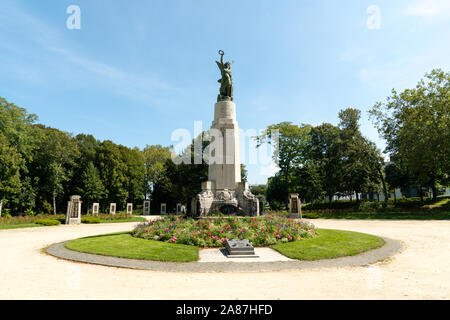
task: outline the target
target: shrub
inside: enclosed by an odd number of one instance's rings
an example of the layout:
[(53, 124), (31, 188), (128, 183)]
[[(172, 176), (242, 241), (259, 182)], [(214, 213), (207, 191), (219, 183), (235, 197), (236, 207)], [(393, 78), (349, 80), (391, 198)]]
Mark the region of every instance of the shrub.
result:
[(31, 209), (27, 209), (25, 212), (26, 215), (29, 216), (34, 216), (37, 214)]
[(60, 221), (59, 221), (55, 219), (40, 219), (35, 222), (36, 224), (40, 224), (46, 226), (53, 226), (60, 225)]
[(133, 230), (132, 236), (152, 240), (191, 245), (202, 247), (222, 247), (228, 239), (247, 239), (255, 246), (266, 246), (275, 244), (279, 242), (291, 242), (314, 237), (316, 234), (314, 226), (305, 222), (298, 222), (280, 216), (273, 215), (251, 218), (250, 217), (240, 218), (235, 217), (217, 218), (186, 219), (181, 217), (169, 217), (158, 220), (140, 224)]
[(101, 219), (97, 217), (82, 217), (81, 220), (82, 223), (89, 224), (97, 224), (101, 223)]

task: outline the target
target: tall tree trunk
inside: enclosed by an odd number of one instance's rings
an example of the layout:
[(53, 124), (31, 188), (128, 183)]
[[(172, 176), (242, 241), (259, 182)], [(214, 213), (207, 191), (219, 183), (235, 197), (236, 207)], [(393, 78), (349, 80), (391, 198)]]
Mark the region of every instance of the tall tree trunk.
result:
[(356, 191), (355, 190), (356, 200), (358, 204), (360, 201), (359, 197), (359, 193)]
[(396, 206), (397, 203), (396, 190), (394, 187), (394, 203)]
[(57, 197), (53, 196), (53, 207), (54, 215), (56, 216), (57, 215), (56, 210), (56, 198)]
[[(380, 176), (380, 178), (382, 182), (383, 190), (385, 198), (384, 202), (387, 204), (388, 202), (389, 197), (387, 188), (384, 177), (382, 171), (380, 167), (378, 167), (378, 172)], [(394, 190), (394, 195), (395, 193), (395, 188)]]
[(437, 188), (435, 184), (436, 183), (433, 183), (432, 188), (433, 197), (433, 201), (436, 202), (437, 200)]
[(419, 185), (419, 193), (422, 205), (424, 202), (424, 197), (422, 187), (423, 186)]
[(0, 218), (2, 215), (2, 211), (3, 199), (0, 199)]
[(330, 194), (329, 199), (329, 209), (333, 208), (332, 207), (332, 200), (333, 198)]

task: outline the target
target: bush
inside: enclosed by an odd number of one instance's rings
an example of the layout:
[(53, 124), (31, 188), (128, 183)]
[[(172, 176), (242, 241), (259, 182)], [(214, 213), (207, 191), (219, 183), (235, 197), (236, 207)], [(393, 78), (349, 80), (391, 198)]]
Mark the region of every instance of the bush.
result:
[(267, 246), (282, 242), (291, 242), (314, 237), (316, 234), (314, 226), (305, 222), (298, 222), (280, 216), (268, 215), (269, 216), (250, 218), (251, 217), (240, 218), (234, 217), (216, 218), (187, 219), (180, 217), (169, 217), (147, 223), (140, 224), (133, 230), (132, 236), (145, 239), (205, 247), (222, 247), (227, 240), (232, 239), (247, 239), (255, 246)]
[(82, 217), (81, 220), (82, 223), (89, 224), (97, 224), (101, 223), (101, 219), (97, 217)]
[(40, 219), (35, 222), (36, 224), (40, 224), (46, 226), (54, 226), (62, 224), (59, 221), (55, 219)]

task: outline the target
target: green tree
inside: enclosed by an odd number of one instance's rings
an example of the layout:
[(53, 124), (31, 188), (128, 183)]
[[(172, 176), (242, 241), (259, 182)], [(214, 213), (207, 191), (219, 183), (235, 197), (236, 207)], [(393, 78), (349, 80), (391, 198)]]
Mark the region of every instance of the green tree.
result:
[(151, 146), (147, 145), (142, 151), (144, 159), (145, 173), (143, 190), (145, 198), (148, 199), (154, 189), (154, 185), (164, 177), (166, 168), (165, 165), (166, 161), (171, 158), (171, 147), (164, 147), (160, 145), (153, 145)]
[(437, 199), (437, 184), (448, 184), (450, 173), (450, 74), (438, 69), (430, 72), (418, 84), (415, 89), (407, 89), (400, 93), (394, 90), (384, 103), (378, 102), (370, 111), (372, 118), (380, 133), (387, 143), (386, 151), (399, 162), (415, 181), (421, 191), (423, 187), (431, 187), (433, 191), (433, 199)]
[[(374, 144), (362, 136), (359, 126), (360, 114), (360, 110), (349, 108), (339, 112), (340, 124), (339, 122), (340, 136), (338, 142), (343, 175), (343, 182), (342, 187), (344, 192), (351, 195), (354, 191), (359, 202), (359, 194), (373, 189), (373, 186), (379, 184), (380, 179), (385, 180), (382, 176), (382, 158), (379, 152), (376, 148)], [(388, 193), (384, 187), (386, 198)]]
[[(293, 168), (297, 168), (306, 164), (308, 157), (308, 148), (310, 137), (309, 133), (312, 127), (304, 124), (300, 126), (295, 125), (290, 122), (284, 122), (277, 124), (268, 126), (266, 130), (264, 130), (260, 136), (256, 137), (257, 147), (259, 147), (266, 142), (272, 145), (274, 149), (273, 155), (273, 159), (278, 165), (280, 170), (272, 184), (269, 181), (267, 200), (271, 203), (287, 203), (288, 199), (288, 193), (296, 191), (297, 185), (295, 176), (293, 176)], [(280, 201), (282, 196), (285, 201)]]
[(105, 189), (106, 202), (115, 202), (120, 205), (124, 205), (129, 195), (127, 188), (127, 178), (126, 176), (127, 168), (126, 164), (123, 160), (120, 147), (111, 141), (107, 140), (100, 143), (97, 152), (96, 166), (99, 170), (101, 179)]
[(310, 134), (310, 139), (308, 147), (309, 153), (309, 160), (315, 165), (316, 169), (320, 176), (321, 186), (323, 191), (329, 199), (330, 205), (335, 194), (342, 189), (343, 180), (344, 178), (342, 169), (343, 163), (341, 155), (341, 146), (338, 142), (340, 137), (340, 129), (332, 124), (325, 123), (323, 124), (312, 128)]
[(19, 193), (21, 189), (20, 172), (21, 156), (14, 148), (10, 146), (5, 136), (0, 132), (0, 217), (3, 202), (5, 198)]
[(100, 177), (99, 171), (91, 161), (87, 166), (81, 176), (82, 187), (78, 189), (78, 192), (87, 203), (87, 211), (90, 207), (90, 204), (96, 201), (100, 201), (104, 194), (104, 187)]
[(57, 208), (56, 204), (58, 197), (64, 195), (67, 190), (67, 184), (71, 181), (76, 163), (76, 161), (79, 157), (79, 150), (76, 142), (73, 138), (71, 134), (52, 128), (39, 125), (40, 133), (35, 155), (33, 160), (34, 164), (34, 168), (33, 172), (38, 178), (39, 188), (44, 195), (44, 199), (51, 199), (53, 207), (53, 213), (57, 215)]

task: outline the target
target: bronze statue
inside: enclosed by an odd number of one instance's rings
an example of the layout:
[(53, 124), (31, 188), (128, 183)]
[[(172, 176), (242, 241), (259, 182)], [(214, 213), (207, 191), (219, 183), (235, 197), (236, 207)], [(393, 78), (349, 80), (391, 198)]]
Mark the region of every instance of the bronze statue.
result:
[(221, 101), (233, 101), (233, 90), (232, 75), (232, 71), (231, 69), (232, 63), (228, 62), (224, 63), (223, 61), (224, 51), (220, 50), (218, 54), (222, 57), (220, 62), (216, 61), (217, 64), (221, 72), (221, 74), (222, 78), (217, 82), (221, 83), (220, 92), (219, 96), (218, 97), (218, 102)]

